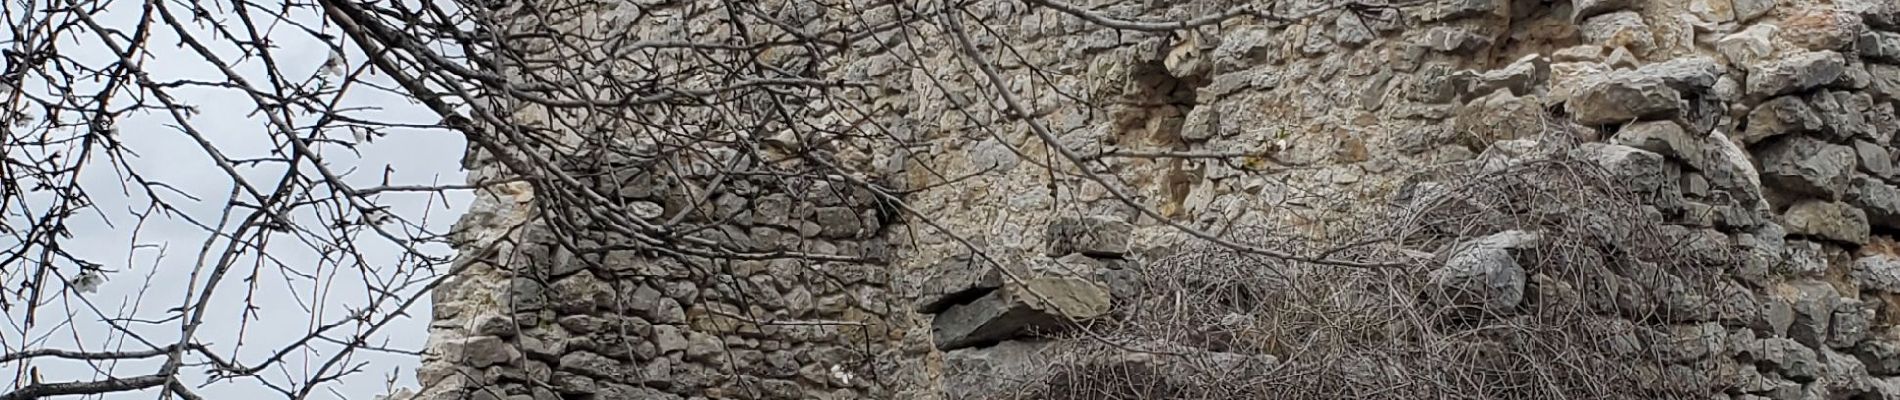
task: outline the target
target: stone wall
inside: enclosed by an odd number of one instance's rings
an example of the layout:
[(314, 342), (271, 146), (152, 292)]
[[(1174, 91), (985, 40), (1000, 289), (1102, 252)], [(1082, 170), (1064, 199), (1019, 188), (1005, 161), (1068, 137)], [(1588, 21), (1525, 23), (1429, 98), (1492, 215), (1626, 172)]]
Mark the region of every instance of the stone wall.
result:
[[(1588, 163), (1639, 198), (1637, 214), (1683, 263), (1612, 262), (1584, 276), (1608, 284), (1571, 288), (1591, 317), (1667, 359), (1670, 373), (1732, 399), (1900, 397), (1900, 261), (1892, 234), (1900, 229), (1900, 174), (1892, 165), (1900, 91), (1900, 7), (1878, 0), (1448, 0), (1387, 10), (1318, 12), (1287, 23), (1247, 17), (1174, 33), (1115, 30), (1051, 9), (1010, 1), (969, 2), (956, 22), (1046, 128), (1075, 154), (1108, 155), (1087, 165), (1137, 197), (1133, 206), (1115, 199), (999, 107), (979, 70), (928, 5), (766, 3), (760, 7), (814, 27), (845, 23), (909, 28), (873, 30), (814, 70), (824, 76), (873, 83), (869, 89), (840, 92), (831, 107), (801, 109), (816, 126), (872, 126), (877, 138), (836, 150), (836, 161), (905, 191), (903, 213), (842, 181), (752, 182), (712, 195), (610, 172), (614, 192), (665, 220), (682, 213), (745, 247), (863, 255), (874, 262), (678, 261), (628, 250), (585, 255), (548, 247), (562, 237), (538, 221), (533, 188), (517, 187), (485, 194), (467, 218), (464, 276), (439, 290), (424, 392), (475, 398), (467, 389), (494, 388), (494, 398), (936, 398), (965, 396), (966, 370), (1024, 371), (1019, 354), (1033, 354), (1072, 319), (1111, 319), (1132, 302), (1125, 283), (1199, 240), (1164, 222), (1221, 234), (1242, 227), (1311, 242), (1340, 242), (1393, 225), (1387, 206), (1396, 198), (1417, 199), (1439, 178), (1420, 173), (1448, 165), (1515, 165), (1556, 158)], [(1507, 316), (1554, 302), (1557, 283), (1530, 256), (1551, 243), (1509, 240), (1536, 229), (1469, 231), (1445, 248), (1388, 249), (1389, 254), (1427, 253), (1400, 270), (1438, 298), (1420, 304), (1471, 306)], [(734, 34), (708, 16), (720, 3), (683, 1), (591, 4), (556, 22), (609, 36), (723, 38)], [(1186, 19), (1239, 3), (1098, 1), (1087, 4), (1110, 16)], [(582, 116), (524, 107), (521, 114), (558, 132), (592, 129)], [(1111, 156), (1157, 152), (1261, 154), (1231, 159)], [(1333, 3), (1314, 1), (1257, 4), (1290, 16)], [(499, 174), (475, 157), (473, 179)], [(577, 240), (612, 242), (611, 235), (568, 234)], [(712, 201), (705, 212), (691, 211), (695, 195)]]

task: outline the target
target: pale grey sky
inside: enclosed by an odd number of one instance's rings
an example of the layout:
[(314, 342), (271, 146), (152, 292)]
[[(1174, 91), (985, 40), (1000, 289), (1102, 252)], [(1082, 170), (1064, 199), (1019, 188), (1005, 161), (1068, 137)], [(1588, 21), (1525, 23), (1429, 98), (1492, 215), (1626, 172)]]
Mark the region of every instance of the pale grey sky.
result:
[[(184, 300), (198, 249), (208, 233), (180, 218), (154, 217), (134, 234), (130, 210), (143, 209), (148, 203), (143, 193), (122, 191), (122, 179), (102, 157), (95, 160), (84, 182), (100, 212), (79, 219), (68, 244), (81, 244), (78, 253), (114, 271), (89, 299), (106, 314), (145, 319), (163, 319)], [(287, 276), (273, 267), (259, 268), (255, 292), (258, 314), (246, 322), (242, 317), (248, 287), (235, 276), (213, 298), (211, 312), (198, 337), (227, 355), (242, 342), (235, 358), (253, 363), (305, 334), (311, 326), (333, 321), (353, 307), (364, 307), (368, 297), (357, 268), (317, 269), (315, 253), (297, 244), (273, 246), (270, 254), (300, 273), (320, 275), (318, 280)], [(199, 197), (165, 196), (183, 214), (214, 220), (229, 198), (231, 182), (202, 150), (176, 129), (170, 118), (146, 113), (118, 122), (125, 147), (140, 155), (130, 163), (148, 179), (167, 183)], [(387, 167), (390, 184), (457, 184), (464, 180), (459, 164), (465, 144), (458, 134), (442, 130), (400, 130), (361, 147), (360, 158), (333, 144), (321, 149), (334, 171), (354, 171), (344, 178), (363, 187), (381, 184)], [(0, 335), (7, 350), (29, 347), (92, 351), (142, 348), (136, 345), (118, 346), (123, 338), (72, 297), (64, 297), (39, 311), (42, 323), (23, 335), (19, 330), (22, 308), (8, 310)], [(178, 88), (173, 93), (201, 110), (191, 121), (233, 159), (270, 156), (268, 128), (245, 95), (230, 89)], [(311, 397), (320, 398), (369, 399), (385, 391), (385, 378), (396, 377), (400, 386), (413, 386), (414, 356), (359, 351), (353, 360), (367, 363), (366, 370)], [(144, 68), (160, 81), (193, 78), (222, 82), (212, 67), (178, 43), (171, 31), (157, 29)], [(469, 195), (454, 191), (446, 200), (419, 193), (383, 194), (378, 200), (398, 214), (437, 232), (446, 231), (467, 206)], [(296, 79), (309, 76), (332, 56), (329, 48), (290, 26), (278, 26), (276, 60)], [(94, 368), (108, 369), (118, 376), (151, 374), (159, 361), (95, 364), (50, 358), (33, 361), (48, 381), (94, 380), (105, 376)], [(373, 90), (356, 90), (344, 99), (350, 105), (383, 108), (377, 112), (358, 112), (355, 116), (419, 123), (436, 121), (432, 113), (397, 96)], [(425, 299), (377, 335), (395, 349), (420, 350), (425, 339), (430, 307)], [(311, 346), (322, 353), (294, 354), (280, 368), (264, 371), (265, 379), (280, 384), (294, 381), (340, 346)], [(247, 378), (204, 386), (198, 393), (212, 399), (279, 398), (254, 379)], [(103, 66), (112, 58), (92, 35), (62, 38), (64, 54)], [(397, 247), (369, 233), (360, 242), (371, 265), (397, 265)], [(107, 25), (127, 26), (137, 18), (140, 2), (117, 0), (98, 18)], [(168, 342), (178, 338), (178, 323), (170, 322), (137, 329), (143, 336)], [(244, 174), (265, 183), (282, 174), (281, 166), (268, 164), (246, 168)], [(14, 389), (19, 362), (0, 365), (0, 393)], [(261, 81), (262, 64), (255, 58), (244, 63), (242, 73)], [(313, 214), (292, 216), (296, 223), (321, 227), (327, 223)], [(109, 399), (158, 398), (157, 390), (102, 397)], [(364, 59), (351, 47), (345, 59), (358, 66)], [(74, 315), (70, 325), (49, 323), (61, 315)], [(314, 12), (296, 11), (298, 20), (316, 21)], [(234, 47), (218, 48), (227, 59), (238, 59)], [(203, 377), (187, 375), (187, 385), (204, 384)], [(437, 246), (426, 250), (446, 255), (448, 248)], [(0, 0), (14, 8), (26, 0)], [(0, 30), (0, 45), (13, 40)], [(388, 84), (387, 77), (376, 76), (370, 81)], [(289, 234), (272, 239), (293, 243)], [(141, 246), (128, 261), (128, 248)]]

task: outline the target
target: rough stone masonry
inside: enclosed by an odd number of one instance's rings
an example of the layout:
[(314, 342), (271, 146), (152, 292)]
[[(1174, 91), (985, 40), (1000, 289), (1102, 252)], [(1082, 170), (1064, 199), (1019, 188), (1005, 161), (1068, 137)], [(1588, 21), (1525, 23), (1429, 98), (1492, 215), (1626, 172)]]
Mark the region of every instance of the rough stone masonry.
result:
[[(1401, 193), (1429, 192), (1413, 172), (1450, 163), (1527, 162), (1555, 131), (1584, 143), (1561, 152), (1610, 171), (1681, 246), (1713, 275), (1622, 266), (1602, 274), (1615, 285), (1575, 288), (1577, 301), (1606, 303), (1597, 319), (1658, 344), (1685, 381), (1706, 382), (1708, 399), (1900, 399), (1900, 179), (1894, 156), (1900, 123), (1900, 5), (1888, 0), (1442, 0), (1390, 9), (1379, 19), (1335, 9), (1286, 23), (1245, 18), (1178, 32), (1119, 31), (1033, 2), (977, 1), (964, 5), (986, 30), (976, 41), (991, 47), (1006, 78), (1066, 146), (1081, 154), (1150, 149), (1208, 153), (1274, 151), (1275, 170), (1191, 159), (1112, 158), (1096, 172), (1116, 176), (1155, 211), (1187, 227), (1266, 226), (1314, 237), (1344, 234), (1379, 217), (1368, 212)], [(629, 251), (582, 255), (565, 253), (536, 215), (534, 189), (522, 184), (484, 192), (460, 226), (465, 270), (437, 291), (418, 399), (977, 399), (990, 378), (967, 371), (1033, 377), (1037, 355), (1074, 322), (1113, 318), (1143, 260), (1198, 240), (1135, 211), (1098, 185), (1036, 167), (1054, 158), (1045, 146), (1002, 111), (967, 108), (987, 92), (941, 28), (920, 22), (919, 28), (879, 32), (818, 70), (829, 76), (875, 82), (857, 101), (875, 108), (817, 111), (814, 124), (834, 124), (858, 116), (892, 128), (925, 151), (876, 148), (838, 162), (918, 188), (903, 201), (939, 227), (893, 218), (875, 194), (801, 181), (795, 194), (760, 185), (715, 198), (715, 215), (682, 216), (726, 223), (721, 239), (751, 246), (868, 255), (871, 263), (732, 262), (708, 271)], [(1419, 274), (1435, 302), (1508, 315), (1556, 289), (1521, 255), (1555, 243), (1534, 231), (1486, 232), (1436, 252)], [(732, 34), (703, 21), (719, 1), (603, 1), (541, 17), (506, 7), (496, 16), (555, 20), (558, 26), (612, 36), (713, 38)], [(811, 23), (855, 18), (873, 25), (912, 17), (906, 7), (870, 0), (826, 8), (813, 2), (763, 1), (758, 7)], [(1092, 0), (1078, 5), (1116, 15), (1187, 19), (1241, 2)], [(663, 218), (677, 217), (682, 186), (633, 177), (611, 183), (621, 196)], [(475, 153), (470, 160), (471, 181), (504, 174)], [(1317, 10), (1329, 1), (1258, 2), (1275, 10)], [(1720, 296), (1668, 289), (1690, 275)], [(547, 111), (523, 105), (521, 115), (546, 119)], [(1631, 308), (1666, 309), (1654, 318), (1628, 312)], [(1231, 354), (1234, 365), (1272, 360)], [(1147, 100), (1083, 104), (1077, 98)], [(640, 24), (616, 23), (630, 14), (648, 17)]]

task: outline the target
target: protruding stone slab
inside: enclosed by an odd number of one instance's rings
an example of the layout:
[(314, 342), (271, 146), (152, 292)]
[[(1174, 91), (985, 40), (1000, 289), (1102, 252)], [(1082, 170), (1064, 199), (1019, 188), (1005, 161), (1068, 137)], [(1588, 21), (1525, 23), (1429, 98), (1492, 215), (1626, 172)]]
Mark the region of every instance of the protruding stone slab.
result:
[(1648, 76), (1632, 76), (1620, 74), (1604, 74), (1582, 83), (1565, 105), (1567, 110), (1580, 123), (1588, 125), (1599, 125), (1630, 122), (1643, 119), (1659, 119), (1674, 115), (1680, 111), (1680, 92), (1668, 86), (1662, 79)]
[(941, 260), (927, 268), (928, 277), (919, 284), (918, 297), (915, 308), (917, 312), (929, 314), (940, 312), (952, 305), (973, 300), (977, 297), (1001, 287), (1003, 283), (1002, 274), (994, 268), (986, 265), (978, 258), (968, 255), (962, 255)]
[(1683, 93), (1701, 93), (1710, 91), (1724, 73), (1724, 67), (1713, 58), (1705, 56), (1691, 56), (1645, 65), (1634, 71), (1634, 75), (1653, 77), (1660, 79), (1671, 88)]
[(1086, 278), (1058, 274), (1049, 274), (1041, 276), (1021, 276), (1021, 282), (1009, 282), (1002, 287), (965, 304), (952, 305), (935, 316), (932, 323), (933, 336), (939, 349), (948, 350), (996, 342), (1033, 334), (1051, 334), (1067, 330), (1076, 322), (1091, 320), (1109, 314), (1112, 299), (1106, 287)]
[(1833, 51), (1817, 51), (1793, 54), (1782, 58), (1753, 65), (1747, 78), (1747, 93), (1752, 96), (1766, 97), (1776, 96), (1808, 90), (1836, 81), (1845, 73), (1846, 62), (1841, 54)]

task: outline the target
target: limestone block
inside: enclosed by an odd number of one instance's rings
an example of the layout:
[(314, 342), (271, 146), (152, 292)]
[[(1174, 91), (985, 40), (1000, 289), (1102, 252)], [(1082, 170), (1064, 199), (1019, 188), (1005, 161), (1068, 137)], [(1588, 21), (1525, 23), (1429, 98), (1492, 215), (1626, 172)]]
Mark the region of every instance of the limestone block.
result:
[[(1715, 47), (1731, 64), (1745, 65), (1768, 59), (1775, 52), (1771, 39), (1780, 30), (1777, 26), (1769, 24), (1761, 24), (1752, 26), (1739, 32), (1729, 34), (1716, 41)], [(1752, 1), (1774, 1), (1772, 0), (1737, 0), (1737, 3)]]
[(1753, 109), (1747, 117), (1747, 125), (1740, 137), (1745, 143), (1753, 144), (1769, 138), (1784, 134), (1814, 132), (1822, 128), (1820, 117), (1812, 106), (1798, 96), (1781, 96), (1764, 102)]
[(1806, 7), (1796, 11), (1782, 20), (1779, 24), (1781, 28), (1777, 36), (1787, 42), (1804, 49), (1817, 51), (1826, 50), (1843, 50), (1853, 45), (1865, 28), (1859, 15), (1825, 7)]
[(1753, 343), (1744, 351), (1766, 372), (1777, 372), (1785, 377), (1800, 380), (1812, 380), (1821, 374), (1823, 367), (1814, 350), (1790, 339), (1784, 338), (1765, 338)]
[(1884, 254), (1874, 254), (1854, 260), (1851, 275), (1863, 288), (1893, 294), (1900, 294), (1900, 257)]
[(1762, 61), (1751, 65), (1747, 79), (1747, 92), (1750, 96), (1767, 97), (1804, 91), (1837, 81), (1845, 72), (1846, 62), (1841, 54), (1833, 51), (1815, 51), (1793, 54), (1770, 61)]
[(1852, 148), (1802, 136), (1793, 136), (1769, 144), (1757, 153), (1761, 163), (1761, 172), (1764, 183), (1799, 194), (1828, 199), (1837, 199), (1844, 193), (1857, 162), (1857, 157)]
[(1046, 276), (1024, 277), (1021, 282), (1012, 282), (971, 302), (951, 306), (935, 316), (932, 322), (933, 336), (939, 349), (950, 350), (1036, 334), (1053, 334), (1070, 328), (1074, 322), (1085, 321), (1108, 315), (1112, 299), (1104, 286), (1082, 277), (1051, 274)]
[(1842, 202), (1833, 202), (1809, 200), (1797, 203), (1781, 216), (1781, 223), (1789, 229), (1789, 233), (1807, 235), (1852, 244), (1864, 244), (1869, 240), (1870, 228), (1866, 214), (1862, 210)]
[(1820, 91), (1804, 97), (1814, 109), (1821, 122), (1820, 136), (1827, 140), (1839, 143), (1848, 143), (1856, 139), (1865, 139), (1884, 144), (1891, 136), (1892, 132), (1877, 132), (1874, 122), (1874, 102), (1870, 94), (1862, 92), (1836, 91)]
[(1869, 373), (1881, 375), (1891, 375), (1900, 374), (1900, 341), (1892, 338), (1881, 337), (1861, 342), (1851, 352), (1863, 362)]
[(1443, 266), (1428, 273), (1429, 290), (1434, 300), (1445, 305), (1474, 308), (1488, 313), (1501, 314), (1511, 312), (1523, 300), (1527, 273), (1516, 261), (1513, 251), (1535, 246), (1539, 235), (1521, 231), (1507, 231), (1460, 244)]
[(1680, 112), (1680, 93), (1667, 85), (1662, 79), (1654, 77), (1605, 74), (1583, 82), (1564, 106), (1579, 123), (1590, 125), (1598, 125), (1629, 122), (1638, 120), (1667, 118)]
[(1637, 12), (1629, 11), (1618, 11), (1590, 17), (1584, 20), (1579, 27), (1579, 32), (1586, 43), (1603, 45), (1610, 48), (1624, 47), (1639, 51), (1649, 49), (1655, 45), (1655, 39), (1650, 27)]
[(1893, 229), (1900, 229), (1900, 189), (1879, 179), (1862, 175), (1853, 177), (1844, 199), (1849, 204), (1859, 208), (1865, 212), (1871, 226)]

